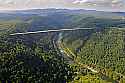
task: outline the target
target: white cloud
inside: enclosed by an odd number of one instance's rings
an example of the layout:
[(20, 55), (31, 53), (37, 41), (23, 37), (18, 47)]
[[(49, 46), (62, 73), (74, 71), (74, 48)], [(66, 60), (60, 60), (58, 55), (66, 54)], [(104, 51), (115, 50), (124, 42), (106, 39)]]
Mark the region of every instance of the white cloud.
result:
[(115, 11), (113, 10), (121, 11), (125, 11), (125, 0), (0, 0), (0, 9), (20, 9), (35, 8), (48, 8), (52, 7), (61, 8), (76, 8), (91, 9), (108, 10)]
[(81, 7), (81, 8), (84, 7), (82, 8), (92, 9), (103, 10), (110, 11), (108, 10), (113, 11), (125, 11), (125, 0), (75, 0), (71, 3), (73, 4), (75, 4), (71, 6), (78, 7), (78, 8)]
[(72, 2), (75, 4), (88, 2), (88, 0), (76, 0)]

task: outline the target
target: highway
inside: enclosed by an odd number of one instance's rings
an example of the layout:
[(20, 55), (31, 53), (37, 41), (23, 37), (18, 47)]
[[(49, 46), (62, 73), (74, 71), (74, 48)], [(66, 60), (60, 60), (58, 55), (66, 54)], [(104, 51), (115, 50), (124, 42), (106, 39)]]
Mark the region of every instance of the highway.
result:
[(55, 29), (51, 30), (47, 30), (39, 31), (30, 32), (18, 33), (14, 33), (9, 35), (22, 35), (31, 34), (42, 33), (55, 32), (68, 31), (81, 30), (89, 30), (90, 29), (90, 30), (94, 28), (72, 28), (74, 29), (57, 29), (53, 30)]
[[(96, 28), (73, 28), (71, 29), (58, 29), (46, 30), (37, 31), (29, 32), (17, 33), (13, 33), (9, 35), (22, 35), (33, 34), (42, 33), (55, 32), (68, 31), (83, 30), (91, 30)], [(125, 28), (116, 28), (112, 27), (111, 29), (119, 29), (119, 30), (123, 29), (124, 31)]]
[(69, 54), (67, 54), (61, 46), (62, 41), (61, 41), (63, 37), (62, 38), (62, 33), (59, 33), (58, 38), (59, 39), (55, 42), (58, 48), (61, 55), (65, 60), (67, 62), (70, 64), (74, 64), (75, 62), (74, 61)]
[[(53, 40), (53, 42), (54, 48), (58, 50), (59, 51), (58, 55), (59, 53), (59, 56), (63, 57), (66, 61), (67, 62), (70, 64), (74, 64), (75, 63), (81, 65), (81, 69), (82, 67), (87, 69), (91, 71), (91, 72), (98, 73), (99, 73), (99, 71), (87, 65), (83, 64), (79, 62), (74, 61), (71, 57), (72, 54), (71, 51), (69, 55), (66, 51), (65, 53), (65, 50), (59, 45), (61, 44), (62, 34), (61, 32), (64, 31), (69, 31), (82, 30), (91, 30), (95, 28), (74, 28), (72, 29), (54, 29), (56, 30), (52, 29), (54, 30), (49, 30), (37, 31), (31, 32), (17, 33), (10, 34), (11, 36), (18, 35), (24, 35), (33, 34), (42, 33), (55, 32), (60, 32), (58, 36), (58, 40), (56, 41)], [(112, 79), (102, 74), (102, 78), (103, 77), (102, 79), (108, 81), (110, 81), (107, 79)], [(118, 74), (119, 74), (121, 75), (119, 76), (124, 76), (119, 73), (115, 72)], [(103, 79), (104, 77), (106, 79)], [(117, 83), (116, 80), (115, 82)]]
[[(58, 40), (54, 41), (53, 39), (53, 42), (54, 48), (58, 50), (59, 51), (58, 55), (59, 53), (59, 56), (63, 57), (69, 64), (74, 64), (75, 63), (81, 65), (81, 69), (82, 67), (87, 69), (91, 71), (91, 72), (98, 73), (99, 73), (99, 71), (87, 65), (83, 64), (79, 62), (74, 61), (71, 57), (72, 54), (71, 51), (69, 55), (66, 51), (65, 53), (65, 50), (59, 45), (63, 42), (61, 42), (62, 37), (62, 33), (61, 32), (63, 31), (68, 31), (83, 30), (91, 30), (95, 28), (74, 28), (72, 29), (54, 29), (56, 30), (52, 29), (54, 30), (49, 30), (37, 31), (31, 32), (17, 33), (10, 34), (11, 36), (18, 35), (23, 35), (34, 34), (41, 33), (56, 32), (60, 32), (59, 34), (58, 36)], [(103, 79), (102, 77), (102, 79), (108, 81), (110, 81), (107, 79), (112, 79), (102, 74)], [(115, 73), (121, 76), (123, 76), (124, 79), (125, 77), (125, 76), (120, 73), (116, 73), (118, 72)], [(114, 81), (117, 83), (117, 81), (113, 80)], [(121, 29), (123, 28), (119, 28), (117, 29)]]
[(70, 54), (67, 53), (63, 48), (63, 46), (61, 46), (62, 41), (61, 41), (63, 37), (62, 38), (62, 33), (59, 33), (57, 43), (56, 41), (57, 46), (60, 51), (61, 55), (62, 53), (63, 58), (68, 60), (69, 64), (74, 64), (74, 63), (82, 65), (84, 65), (84, 67), (91, 71), (95, 73), (98, 73), (98, 71), (88, 66), (76, 61), (73, 60), (75, 59), (72, 59), (71, 55), (74, 56), (76, 55), (74, 54), (70, 51), (68, 50)]
[[(56, 48), (60, 49), (59, 50), (59, 52), (66, 62), (68, 62), (68, 64), (75, 64), (79, 65), (81, 69), (84, 68), (85, 68), (96, 74), (100, 74), (99, 73), (101, 74), (98, 76), (103, 80), (107, 81), (108, 82), (114, 83), (118, 83), (118, 81), (111, 78), (102, 73), (99, 72), (99, 70), (90, 66), (86, 64), (84, 64), (80, 62), (78, 62), (78, 61), (73, 59), (71, 56), (74, 55), (69, 49), (68, 51), (70, 52), (66, 52), (63, 48), (67, 48), (66, 47), (62, 45), (62, 41), (61, 41), (63, 37), (62, 38), (62, 33), (59, 33), (58, 38), (59, 39), (55, 42), (53, 43), (56, 44)], [(75, 73), (80, 74), (79, 72), (75, 72)]]

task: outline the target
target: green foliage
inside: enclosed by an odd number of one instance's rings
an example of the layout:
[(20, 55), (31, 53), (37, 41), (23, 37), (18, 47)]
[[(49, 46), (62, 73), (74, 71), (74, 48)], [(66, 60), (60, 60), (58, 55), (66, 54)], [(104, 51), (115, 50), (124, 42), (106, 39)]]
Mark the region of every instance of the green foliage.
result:
[[(80, 59), (79, 61), (84, 64), (91, 65), (89, 66), (94, 65), (100, 72), (101, 73), (109, 77), (110, 79), (108, 80), (112, 80), (113, 79), (119, 81), (123, 78), (124, 80), (125, 70), (125, 64), (124, 43), (124, 30), (120, 29), (113, 28), (97, 30), (91, 32), (91, 34), (87, 35), (84, 34), (89, 32), (87, 31), (80, 31), (84, 33), (78, 33), (78, 31), (71, 32), (71, 34), (67, 33), (64, 33), (64, 37), (62, 41), (67, 47), (72, 49), (72, 52), (76, 54), (76, 57), (79, 57)], [(82, 44), (79, 42), (82, 41)], [(75, 50), (78, 49), (78, 51)], [(87, 36), (87, 41), (86, 39)], [(76, 33), (78, 34), (75, 34)], [(71, 43), (68, 43), (69, 42)]]
[[(36, 35), (31, 37), (36, 38), (33, 43), (27, 44), (29, 42), (25, 41), (28, 40), (27, 37), (23, 36), (21, 36), (22, 38), (19, 37), (19, 39), (15, 36), (12, 37), (10, 36), (1, 37), (0, 40), (0, 80), (4, 80), (16, 82), (20, 82), (24, 83), (29, 82), (55, 83), (63, 83), (67, 81), (72, 79), (73, 73), (72, 68), (67, 64), (58, 56), (56, 51), (54, 49), (52, 42), (49, 38), (51, 38), (51, 36), (48, 37), (48, 35), (44, 36), (39, 41), (39, 37), (41, 37), (41, 35)], [(31, 35), (27, 36), (30, 37), (30, 36)], [(44, 42), (47, 41), (49, 42)], [(6, 39), (6, 43), (5, 41)], [(36, 41), (38, 42), (35, 42)]]
[(83, 27), (88, 28), (99, 28), (114, 27), (119, 27), (124, 28), (125, 20), (121, 18), (113, 19), (115, 18), (105, 18), (107, 17), (103, 18), (102, 16), (102, 18), (91, 16), (85, 16), (84, 14), (82, 15), (72, 16), (72, 20), (71, 21), (68, 25), (70, 27), (78, 27), (85, 28)]
[[(67, 82), (82, 83), (100, 83), (117, 82), (124, 83), (125, 68), (124, 39), (124, 30), (114, 29), (104, 29), (110, 27), (116, 27), (125, 28), (125, 22), (122, 16), (114, 14), (109, 15), (108, 13), (105, 13), (105, 17), (101, 12), (93, 15), (88, 13), (82, 14), (64, 14), (62, 13), (42, 16), (38, 15), (24, 15), (14, 16), (16, 14), (5, 17), (1, 17), (0, 24), (0, 80), (27, 83), (33, 82), (34, 83), (63, 83)], [(63, 34), (63, 38), (62, 43), (66, 46), (65, 49), (70, 51), (75, 55), (74, 60), (76, 59), (81, 63), (87, 65), (94, 66), (100, 73), (94, 73), (88, 69), (81, 66), (77, 64), (73, 64), (71, 65), (67, 64), (63, 57), (59, 55), (58, 47), (54, 48), (53, 40), (56, 44), (56, 40), (58, 35), (57, 33), (52, 33), (34, 34), (24, 35), (10, 36), (9, 34), (17, 32), (22, 32), (51, 29), (50, 29), (71, 28), (78, 28), (82, 27), (89, 28), (98, 28), (94, 30), (81, 30), (65, 32)]]

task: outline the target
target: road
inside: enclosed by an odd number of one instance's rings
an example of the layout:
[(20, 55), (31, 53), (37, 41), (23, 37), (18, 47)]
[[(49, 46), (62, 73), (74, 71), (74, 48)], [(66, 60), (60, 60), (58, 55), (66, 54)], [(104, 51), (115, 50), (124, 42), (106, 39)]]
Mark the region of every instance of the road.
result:
[(55, 32), (68, 31), (81, 30), (87, 30), (91, 29), (90, 30), (95, 28), (74, 28), (72, 29), (57, 29), (53, 30), (55, 29), (51, 30), (47, 30), (39, 31), (30, 32), (18, 33), (14, 33), (9, 35), (22, 35), (31, 34), (42, 33)]
[(53, 30), (55, 29), (51, 30), (44, 30), (40, 31), (28, 32), (20, 33), (16, 33), (10, 34), (11, 36), (20, 35), (24, 35), (33, 34), (42, 33), (55, 32), (60, 32), (59, 34), (58, 36), (58, 40), (56, 41), (53, 40), (53, 43), (54, 47), (60, 51), (60, 54), (59, 55), (63, 57), (69, 64), (73, 64), (74, 62), (72, 58), (71, 58), (69, 54), (68, 54), (59, 46), (61, 42), (62, 37), (62, 33), (61, 32), (63, 31), (69, 31), (82, 30), (91, 30), (95, 28), (73, 28), (71, 29), (57, 29)]
[[(69, 64), (74, 64), (75, 63), (83, 65), (84, 64), (82, 64), (79, 62), (73, 61), (75, 60), (71, 58), (71, 57), (72, 54), (73, 56), (75, 55), (71, 52), (70, 52), (71, 55), (69, 55), (66, 51), (65, 53), (65, 51), (61, 45), (62, 42), (61, 41), (63, 37), (62, 38), (62, 33), (60, 32), (58, 36), (58, 39), (56, 43), (58, 48), (59, 49), (61, 54), (62, 54), (63, 58), (68, 60)], [(95, 73), (98, 73), (98, 71), (86, 65), (84, 65), (84, 67), (91, 71)]]
[[(28, 32), (20, 33), (14, 33), (9, 35), (22, 35), (31, 34), (42, 33), (55, 32), (68, 31), (81, 30), (91, 30), (96, 28), (76, 28), (68, 29), (64, 28), (66, 29), (54, 29), (50, 30), (52, 29), (48, 30), (36, 31), (32, 32)], [(119, 30), (123, 29), (124, 31), (125, 28), (120, 28), (112, 27), (112, 29), (119, 29)]]
[[(69, 63), (67, 64), (76, 64), (80, 65), (81, 68), (85, 68), (89, 70), (94, 73), (99, 73), (99, 70), (95, 69), (94, 68), (82, 63), (77, 61), (78, 60), (74, 60), (71, 56), (72, 56), (76, 55), (73, 53), (69, 50), (68, 49), (69, 53), (68, 53), (62, 48), (67, 48), (65, 46), (61, 46), (62, 42), (63, 41), (61, 41), (63, 37), (61, 31), (58, 36), (58, 40), (56, 41), (57, 47), (58, 48), (61, 55), (64, 59), (65, 60)], [(105, 80), (109, 82), (115, 83), (119, 83), (118, 82), (114, 80), (109, 77), (105, 76), (106, 75), (101, 74), (100, 78), (103, 80)], [(78, 71), (77, 73), (79, 73)]]
[[(91, 71), (91, 72), (93, 72), (93, 73), (99, 73), (99, 70), (95, 69), (85, 64), (83, 64), (81, 62), (79, 62), (73, 59), (73, 60), (71, 56), (74, 55), (74, 54), (69, 51), (69, 53), (65, 52), (65, 50), (63, 48), (65, 48), (64, 46), (61, 46), (62, 41), (61, 41), (63, 37), (62, 37), (62, 33), (60, 32), (58, 36), (58, 40), (56, 41), (57, 47), (58, 48), (61, 55), (65, 60), (69, 60), (67, 61), (69, 64), (77, 64), (81, 66), (81, 68), (85, 68)], [(105, 80), (112, 83), (118, 83), (118, 81), (112, 79), (113, 79), (105, 75), (101, 74), (101, 75), (100, 77), (102, 80)], [(71, 53), (69, 54), (69, 53)]]
[(58, 49), (61, 56), (62, 57), (63, 57), (66, 62), (70, 64), (74, 64), (74, 62), (72, 58), (69, 56), (71, 55), (69, 55), (64, 51), (60, 45), (61, 45), (61, 41), (63, 37), (62, 38), (62, 33), (60, 32), (58, 36), (58, 37), (57, 41), (53, 42), (57, 45), (56, 46)]
[[(17, 35), (24, 35), (33, 34), (42, 33), (55, 32), (60, 32), (59, 34), (58, 36), (58, 40), (55, 42), (54, 40), (53, 43), (55, 48), (59, 50), (59, 55), (63, 57), (65, 59), (66, 59), (69, 64), (73, 64), (76, 63), (76, 61), (75, 61), (72, 59), (70, 54), (67, 54), (67, 52), (64, 52), (66, 51), (62, 49), (62, 46), (61, 48), (59, 44), (63, 43), (61, 41), (62, 37), (62, 33), (61, 32), (63, 31), (68, 31), (81, 30), (90, 30), (95, 28), (75, 28), (73, 29), (65, 29), (51, 30), (38, 31), (32, 32), (18, 33), (9, 34), (12, 36)], [(91, 71), (95, 73), (99, 73), (99, 71), (95, 69), (93, 69), (93, 68), (88, 66), (81, 63), (78, 63), (77, 61), (78, 64), (83, 65), (83, 67), (84, 67)], [(104, 80), (108, 80), (106, 79), (108, 78), (104, 79)], [(105, 75), (104, 77), (106, 77)], [(71, 52), (71, 54), (72, 54), (72, 53)], [(116, 81), (116, 83), (117, 83), (117, 82)]]

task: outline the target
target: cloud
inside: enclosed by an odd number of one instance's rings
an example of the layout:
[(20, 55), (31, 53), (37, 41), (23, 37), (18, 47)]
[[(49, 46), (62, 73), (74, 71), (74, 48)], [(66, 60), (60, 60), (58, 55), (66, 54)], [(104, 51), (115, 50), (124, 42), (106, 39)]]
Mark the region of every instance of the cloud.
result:
[[(42, 6), (41, 1), (41, 0), (0, 0), (0, 9), (4, 9), (2, 10), (7, 9), (20, 9), (31, 8), (40, 7), (41, 4)], [(46, 1), (44, 0), (43, 0), (42, 1)]]
[(0, 0), (0, 9), (21, 9), (36, 8), (43, 8), (58, 7), (64, 7), (64, 4), (68, 2), (65, 0)]
[(71, 3), (78, 4), (88, 2), (88, 0), (76, 0)]
[(58, 8), (73, 8), (77, 9), (75, 8), (86, 9), (92, 9), (101, 10), (120, 11), (125, 11), (125, 0), (0, 0), (0, 9), (22, 9), (37, 8), (49, 8), (53, 7)]
[(107, 10), (118, 11), (125, 11), (125, 1), (123, 0), (75, 0), (72, 2), (72, 6), (76, 7), (80, 7), (83, 8), (81, 7), (85, 8), (96, 9), (101, 10), (105, 10), (109, 11)]
[(76, 0), (72, 2), (72, 3), (76, 5), (83, 4), (81, 5), (89, 4), (93, 5), (91, 4), (98, 4), (96, 5), (101, 6), (105, 7), (103, 6), (107, 7), (111, 7), (112, 5), (117, 6), (125, 6), (125, 2), (122, 0)]

